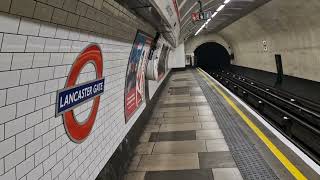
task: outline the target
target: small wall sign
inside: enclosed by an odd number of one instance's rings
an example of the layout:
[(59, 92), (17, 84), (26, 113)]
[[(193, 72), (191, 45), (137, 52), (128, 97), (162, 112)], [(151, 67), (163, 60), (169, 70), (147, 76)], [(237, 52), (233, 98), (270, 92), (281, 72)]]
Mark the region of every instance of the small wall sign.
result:
[(193, 21), (197, 21), (206, 20), (210, 18), (211, 18), (212, 14), (212, 13), (211, 11), (208, 11), (204, 12), (200, 12), (202, 13), (196, 12), (192, 13), (191, 16)]
[(264, 53), (265, 52), (269, 51), (268, 50), (268, 48), (267, 41), (265, 40), (262, 41)]

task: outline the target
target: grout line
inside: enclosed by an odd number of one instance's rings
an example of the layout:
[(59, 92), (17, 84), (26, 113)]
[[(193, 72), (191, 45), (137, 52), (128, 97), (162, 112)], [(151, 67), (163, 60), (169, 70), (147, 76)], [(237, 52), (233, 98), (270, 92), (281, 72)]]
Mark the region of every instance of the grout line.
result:
[(2, 33), (2, 36), (0, 44), (0, 51), (1, 53), (2, 46), (4, 39), (4, 34), (6, 33)]
[[(139, 161), (136, 168), (135, 168), (134, 172), (137, 172), (137, 170), (141, 162), (141, 160), (144, 155), (140, 155)], [(132, 161), (131, 160), (131, 162), (132, 162)]]
[[(152, 149), (151, 154), (149, 155), (153, 155), (154, 149), (157, 142), (152, 142), (154, 143)], [(158, 134), (158, 133), (157, 132), (157, 134)]]
[(208, 150), (207, 140), (204, 139), (205, 144), (206, 148), (206, 152), (210, 152)]

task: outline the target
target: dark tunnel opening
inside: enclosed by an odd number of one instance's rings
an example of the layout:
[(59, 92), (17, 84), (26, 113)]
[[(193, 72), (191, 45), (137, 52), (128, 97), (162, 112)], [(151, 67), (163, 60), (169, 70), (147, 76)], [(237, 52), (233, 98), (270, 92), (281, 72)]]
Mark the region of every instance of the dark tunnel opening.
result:
[(217, 43), (213, 42), (209, 42), (201, 45), (194, 51), (195, 56), (196, 60), (196, 65), (201, 68), (205, 70), (215, 70), (228, 68), (230, 65), (230, 56), (227, 50), (221, 45)]

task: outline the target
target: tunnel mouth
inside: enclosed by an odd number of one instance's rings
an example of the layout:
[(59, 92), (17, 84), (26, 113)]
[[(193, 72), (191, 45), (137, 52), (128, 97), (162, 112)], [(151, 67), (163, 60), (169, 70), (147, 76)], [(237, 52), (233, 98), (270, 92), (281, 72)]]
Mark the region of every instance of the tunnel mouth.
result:
[(225, 69), (229, 68), (231, 63), (230, 56), (226, 48), (220, 44), (215, 42), (208, 42), (198, 46), (194, 52), (194, 53), (196, 61), (196, 66), (206, 70), (217, 71), (215, 70)]

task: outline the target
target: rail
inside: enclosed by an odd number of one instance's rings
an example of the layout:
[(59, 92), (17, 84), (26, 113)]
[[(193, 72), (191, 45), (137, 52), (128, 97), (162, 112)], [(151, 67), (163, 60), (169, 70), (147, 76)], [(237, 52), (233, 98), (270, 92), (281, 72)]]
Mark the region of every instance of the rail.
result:
[(291, 97), (285, 96), (287, 97), (280, 96), (284, 94), (276, 94), (269, 90), (260, 87), (258, 83), (248, 81), (229, 72), (228, 73), (220, 72), (213, 72), (207, 71), (212, 77), (216, 79), (229, 89), (239, 96), (258, 111), (261, 115), (265, 116), (269, 123), (277, 129), (316, 162), (320, 165), (320, 116), (318, 112), (288, 100)]

